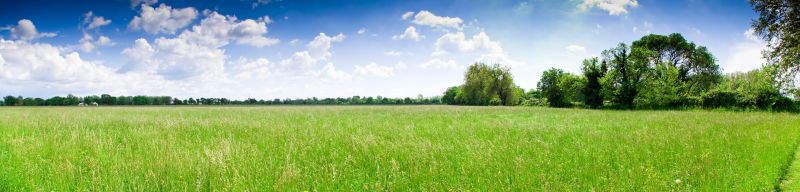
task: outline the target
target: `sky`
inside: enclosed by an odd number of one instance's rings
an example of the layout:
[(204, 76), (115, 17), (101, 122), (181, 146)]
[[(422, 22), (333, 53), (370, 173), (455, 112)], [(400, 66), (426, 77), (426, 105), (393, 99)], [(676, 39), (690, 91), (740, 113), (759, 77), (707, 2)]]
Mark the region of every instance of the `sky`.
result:
[(765, 44), (752, 34), (750, 23), (757, 16), (746, 0), (534, 0), (482, 1), (465, 0), (445, 1), (371, 1), (213, 0), (209, 1), (123, 0), (60, 1), (29, 0), (25, 1), (4, 1), (0, 7), (0, 95), (17, 95), (43, 97), (71, 94), (81, 96), (107, 93), (114, 95), (165, 95), (179, 97), (225, 97), (235, 99), (257, 98), (261, 99), (288, 98), (369, 96), (406, 97), (441, 95), (445, 88), (461, 84), (467, 66), (476, 62), (505, 65), (510, 68), (516, 84), (527, 90), (535, 88), (543, 71), (553, 67), (579, 74), (582, 59), (599, 56), (602, 50), (614, 47), (619, 43), (629, 43), (644, 35), (680, 33), (688, 40), (708, 48), (725, 73), (751, 70), (762, 66), (761, 51)]

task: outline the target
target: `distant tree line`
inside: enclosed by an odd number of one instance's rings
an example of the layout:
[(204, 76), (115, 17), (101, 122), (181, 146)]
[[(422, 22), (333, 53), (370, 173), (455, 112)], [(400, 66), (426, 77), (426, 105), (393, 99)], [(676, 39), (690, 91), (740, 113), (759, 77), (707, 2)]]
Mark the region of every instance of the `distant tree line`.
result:
[(88, 105), (162, 105), (422, 105), (441, 104), (441, 97), (423, 97), (421, 94), (414, 98), (407, 97), (403, 98), (391, 98), (379, 96), (375, 97), (370, 96), (366, 97), (359, 96), (355, 96), (344, 98), (324, 98), (320, 99), (315, 97), (303, 99), (288, 99), (259, 100), (252, 98), (241, 100), (235, 100), (224, 98), (195, 98), (181, 99), (168, 96), (112, 96), (107, 94), (79, 97), (70, 94), (65, 97), (57, 96), (47, 99), (17, 96), (5, 96), (0, 104), (4, 106), (75, 106), (83, 104)]
[(795, 101), (788, 97), (791, 93), (781, 93), (780, 83), (777, 79), (777, 66), (766, 65), (760, 69), (742, 73), (722, 74), (714, 56), (704, 47), (688, 41), (679, 33), (668, 35), (646, 35), (630, 44), (620, 43), (615, 47), (602, 51), (601, 56), (585, 59), (581, 68), (582, 74), (572, 74), (561, 69), (552, 68), (543, 72), (536, 88), (526, 92), (515, 85), (508, 69), (499, 65), (473, 64), (466, 71), (463, 85), (448, 88), (443, 94), (442, 102), (447, 104), (464, 105), (514, 105), (537, 106), (633, 109), (692, 108), (704, 107), (711, 108), (759, 109), (779, 111), (794, 111), (798, 109)]

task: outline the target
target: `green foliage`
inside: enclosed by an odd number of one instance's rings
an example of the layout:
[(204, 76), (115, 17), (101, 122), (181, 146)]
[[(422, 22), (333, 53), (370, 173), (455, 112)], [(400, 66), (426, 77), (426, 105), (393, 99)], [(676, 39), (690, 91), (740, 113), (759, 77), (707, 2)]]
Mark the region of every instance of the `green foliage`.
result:
[(547, 101), (549, 106), (554, 107), (564, 107), (569, 106), (568, 97), (565, 89), (561, 87), (564, 84), (560, 82), (564, 79), (565, 73), (562, 69), (551, 68), (551, 69), (544, 71), (542, 76), (537, 86), (538, 89), (541, 90), (542, 95)]
[(778, 67), (778, 75), (783, 77), (788, 80), (794, 79), (796, 74), (800, 71), (800, 3), (795, 0), (750, 0), (754, 10), (760, 16), (751, 23), (755, 33), (769, 43), (770, 48), (766, 50), (766, 57), (768, 61)]
[(455, 95), (454, 99), (456, 104), (469, 105), (518, 105), (523, 92), (514, 84), (512, 76), (508, 68), (497, 65), (488, 65), (481, 63), (476, 63), (469, 66), (465, 74), (465, 79), (464, 84), (460, 86), (460, 91), (455, 91)]
[(646, 63), (642, 60), (648, 57), (651, 52), (638, 48), (632, 49), (622, 42), (617, 47), (602, 51), (603, 60), (611, 66), (605, 80), (606, 88), (610, 94), (614, 103), (620, 107), (625, 108), (634, 108), (634, 100), (639, 93), (640, 89), (640, 85), (643, 81), (648, 70)]
[(442, 97), (442, 103), (448, 104), (451, 105), (457, 104), (456, 101), (456, 96), (460, 94), (461, 90), (460, 87), (454, 86), (450, 87), (444, 92), (444, 93)]
[(598, 58), (594, 57), (596, 58), (586, 59), (583, 62), (583, 74), (586, 82), (582, 90), (583, 100), (585, 104), (589, 107), (594, 109), (599, 108), (603, 106), (604, 100), (602, 93), (602, 86), (600, 81), (605, 75), (608, 69), (608, 67), (605, 61), (598, 65)]

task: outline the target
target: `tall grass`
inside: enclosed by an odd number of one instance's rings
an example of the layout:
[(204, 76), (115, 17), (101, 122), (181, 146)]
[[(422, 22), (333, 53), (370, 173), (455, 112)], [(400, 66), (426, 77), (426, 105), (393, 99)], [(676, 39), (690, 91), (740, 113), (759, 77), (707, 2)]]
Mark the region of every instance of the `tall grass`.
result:
[(397, 106), (385, 107), (338, 106), (334, 107), (118, 107), (78, 108), (74, 107), (0, 108), (0, 191), (34, 190), (77, 191), (230, 190), (331, 191), (392, 190), (458, 190), (503, 191), (507, 190), (636, 191), (698, 190), (703, 191), (770, 191), (777, 184), (800, 135), (800, 117), (790, 114), (750, 112), (670, 111), (611, 111), (510, 107)]

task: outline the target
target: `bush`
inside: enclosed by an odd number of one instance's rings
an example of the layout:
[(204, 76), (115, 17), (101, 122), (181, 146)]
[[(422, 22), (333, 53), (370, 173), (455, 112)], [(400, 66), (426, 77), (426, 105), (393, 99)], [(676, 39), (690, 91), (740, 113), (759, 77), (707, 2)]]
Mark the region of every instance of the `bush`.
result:
[(712, 90), (702, 95), (701, 98), (703, 106), (708, 108), (725, 107), (732, 107), (736, 106), (738, 94), (734, 91), (722, 90)]

